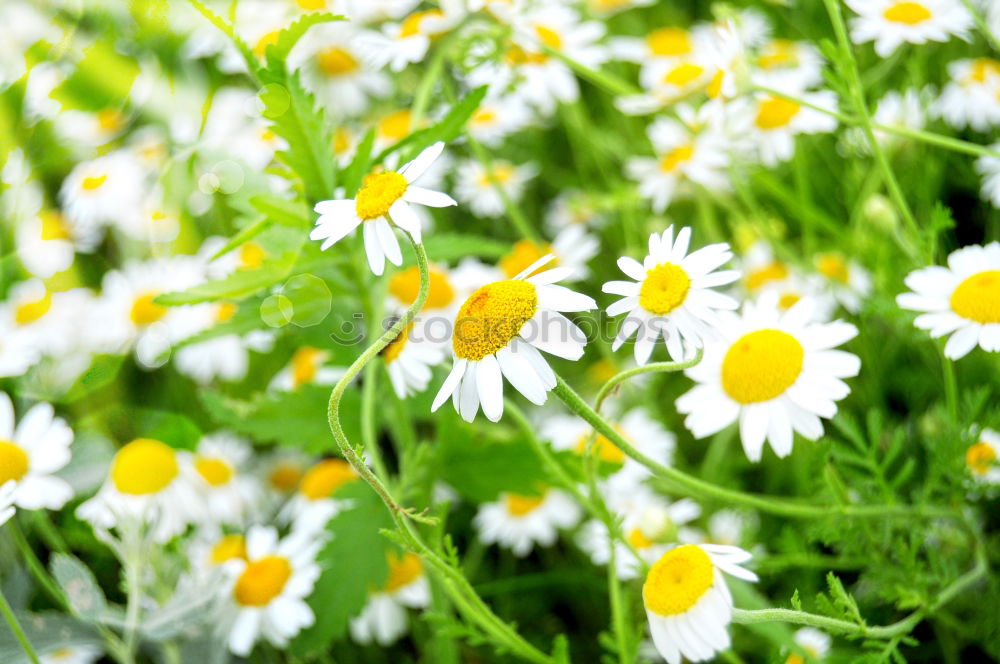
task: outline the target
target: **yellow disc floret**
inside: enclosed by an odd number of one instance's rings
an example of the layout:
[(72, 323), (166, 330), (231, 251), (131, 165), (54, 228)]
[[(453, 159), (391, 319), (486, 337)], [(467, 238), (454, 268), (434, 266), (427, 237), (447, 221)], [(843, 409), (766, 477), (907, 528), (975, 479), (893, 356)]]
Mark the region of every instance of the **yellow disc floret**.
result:
[(133, 323), (138, 326), (146, 326), (158, 321), (167, 314), (167, 308), (154, 302), (154, 298), (160, 293), (154, 292), (145, 292), (136, 297), (133, 302), (130, 312), (130, 318)]
[(800, 342), (791, 335), (777, 329), (763, 329), (746, 334), (729, 347), (722, 364), (722, 385), (729, 397), (742, 404), (746, 404), (767, 401), (780, 395), (793, 385), (801, 372), (804, 358), (804, 349)]
[(651, 313), (658, 315), (666, 315), (673, 311), (683, 304), (690, 288), (690, 278), (682, 268), (672, 263), (663, 263), (647, 271), (646, 276), (640, 288), (639, 303), (642, 308)]
[(787, 126), (798, 113), (801, 108), (799, 103), (780, 97), (770, 97), (759, 104), (755, 120), (756, 126), (763, 130), (772, 130)]
[(121, 493), (137, 496), (155, 494), (167, 487), (177, 477), (179, 470), (175, 451), (164, 443), (157, 440), (140, 438), (128, 443), (119, 450), (112, 463), (110, 475), (115, 488)]
[(332, 77), (343, 76), (357, 71), (359, 65), (358, 61), (351, 53), (344, 49), (339, 47), (331, 47), (321, 51), (316, 55), (318, 68), (326, 75)]
[(883, 14), (884, 18), (889, 21), (903, 24), (913, 26), (932, 18), (932, 14), (925, 6), (920, 3), (914, 2), (898, 2), (885, 10)]
[[(455, 294), (446, 272), (432, 266), (429, 271), (429, 291), (423, 309), (441, 309), (450, 305), (454, 299)], [(417, 266), (412, 266), (393, 275), (389, 284), (389, 292), (403, 304), (409, 306), (415, 301), (419, 293), (420, 281), (420, 275)]]
[[(622, 465), (626, 459), (625, 454), (613, 443), (604, 435), (598, 434), (594, 441), (593, 448), (594, 455), (602, 461), (616, 465)], [(575, 447), (575, 451), (581, 455), (586, 452), (589, 439), (589, 435), (584, 434), (578, 441)]]
[(246, 545), (244, 536), (237, 534), (231, 534), (222, 536), (212, 548), (210, 555), (210, 563), (218, 565), (230, 560), (239, 559), (246, 560)]
[(686, 31), (680, 28), (672, 27), (665, 27), (650, 32), (646, 38), (647, 46), (654, 55), (664, 57), (674, 57), (688, 54), (692, 51), (690, 37)]
[(275, 490), (283, 492), (290, 492), (298, 485), (303, 474), (300, 466), (290, 462), (283, 462), (274, 466), (268, 476), (268, 483)]
[(231, 465), (223, 459), (207, 457), (200, 457), (195, 460), (194, 465), (196, 470), (206, 483), (213, 487), (218, 487), (228, 484), (234, 475), (234, 471)]
[(391, 549), (387, 554), (387, 559), (389, 571), (389, 576), (383, 588), (384, 592), (391, 593), (412, 583), (422, 576), (423, 568), (421, 558), (412, 552), (403, 553), (402, 557), (396, 555)]
[(978, 273), (967, 278), (958, 285), (953, 292), (950, 299), (951, 308), (955, 313), (963, 318), (983, 324), (993, 324), (1000, 323), (1000, 270), (991, 270)]
[(694, 150), (693, 144), (688, 144), (673, 149), (667, 152), (661, 157), (659, 165), (662, 172), (667, 173), (673, 172), (682, 164), (688, 161), (692, 158)]
[(756, 291), (764, 285), (770, 282), (779, 281), (787, 277), (789, 273), (787, 266), (777, 261), (773, 261), (765, 266), (752, 271), (747, 275), (746, 282), (747, 289), (751, 291)]
[(398, 173), (390, 172), (366, 175), (362, 188), (357, 193), (355, 201), (356, 212), (359, 218), (366, 221), (383, 217), (387, 215), (392, 205), (404, 195), (408, 185), (406, 178)]
[(538, 509), (542, 504), (545, 498), (544, 494), (539, 496), (527, 496), (519, 494), (508, 493), (504, 495), (504, 500), (508, 513), (513, 516), (521, 517), (525, 516)]
[[(403, 38), (415, 36), (422, 33), (421, 29), (421, 25), (425, 19), (432, 18), (444, 18), (444, 12), (438, 8), (424, 11), (417, 11), (407, 16), (402, 22), (399, 37)], [(440, 34), (440, 30), (436, 32), (428, 32), (427, 35)]]
[(38, 217), (41, 223), (41, 239), (45, 241), (63, 239), (70, 239), (69, 225), (66, 219), (60, 212), (52, 210), (46, 210), (38, 213)]
[(24, 303), (17, 307), (15, 313), (15, 322), (19, 325), (26, 325), (34, 322), (40, 319), (50, 310), (52, 301), (51, 294), (46, 290), (43, 296), (36, 300)]
[(273, 599), (280, 595), (292, 573), (292, 567), (286, 558), (279, 556), (268, 556), (249, 563), (237, 580), (233, 591), (234, 597), (241, 606), (262, 607), (268, 605)]
[(663, 77), (662, 82), (666, 84), (681, 87), (691, 84), (705, 73), (705, 69), (698, 65), (690, 63), (683, 63), (672, 69)]
[(533, 285), (524, 281), (508, 280), (486, 285), (471, 295), (461, 307), (456, 317), (453, 335), (453, 349), (457, 357), (477, 361), (506, 347), (519, 333), (524, 325), (535, 314), (537, 307), (537, 292)]
[[(550, 244), (538, 244), (528, 240), (521, 240), (516, 242), (512, 251), (499, 260), (498, 265), (503, 273), (508, 277), (512, 279), (544, 256), (553, 252)], [(553, 261), (544, 268), (549, 269), (555, 265), (558, 261)]]
[(10, 480), (19, 481), (26, 475), (29, 469), (29, 458), (23, 449), (14, 443), (9, 441), (0, 440), (0, 487)]
[(644, 583), (642, 593), (645, 606), (648, 610), (661, 616), (675, 616), (687, 612), (713, 585), (714, 568), (708, 555), (700, 547), (693, 545), (684, 545), (671, 550), (662, 556), (651, 568)]
[(300, 482), (299, 492), (309, 500), (317, 500), (329, 498), (337, 489), (347, 482), (353, 480), (358, 476), (346, 461), (339, 459), (330, 459), (319, 462), (307, 471)]
[(826, 253), (818, 256), (816, 261), (817, 269), (821, 274), (831, 280), (839, 282), (843, 284), (848, 284), (850, 275), (848, 266), (843, 257), (838, 254), (832, 253)]
[[(990, 445), (984, 442), (979, 442), (972, 445), (967, 449), (965, 457), (966, 466), (974, 473), (980, 475), (985, 475), (993, 464), (997, 462), (997, 454), (994, 448)], [(0, 481), (2, 481), (2, 473), (0, 473)]]

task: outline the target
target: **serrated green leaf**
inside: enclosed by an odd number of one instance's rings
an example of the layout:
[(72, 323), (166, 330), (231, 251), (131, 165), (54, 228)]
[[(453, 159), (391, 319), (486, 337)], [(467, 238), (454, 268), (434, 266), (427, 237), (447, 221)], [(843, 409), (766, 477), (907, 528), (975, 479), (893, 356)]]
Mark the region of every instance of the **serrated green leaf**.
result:
[(383, 151), (373, 162), (381, 164), (390, 153), (398, 152), (413, 157), (422, 150), (439, 141), (447, 143), (452, 141), (462, 133), (468, 121), (478, 108), (486, 94), (488, 86), (482, 86), (473, 90), (451, 108), (447, 114), (435, 125), (415, 132)]
[(286, 28), (280, 31), (275, 42), (267, 47), (265, 54), (270, 67), (272, 62), (282, 62), (286, 60), (293, 47), (312, 26), (327, 22), (342, 21), (346, 18), (341, 15), (335, 15), (325, 12), (311, 12), (303, 15)]

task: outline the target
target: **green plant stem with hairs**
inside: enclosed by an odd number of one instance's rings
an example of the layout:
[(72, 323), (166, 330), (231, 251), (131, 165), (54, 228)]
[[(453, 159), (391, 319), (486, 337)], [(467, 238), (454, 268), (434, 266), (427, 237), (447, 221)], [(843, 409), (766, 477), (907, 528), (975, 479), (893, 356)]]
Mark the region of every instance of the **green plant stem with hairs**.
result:
[(600, 412), (605, 399), (623, 382), (633, 377), (648, 373), (677, 372), (693, 367), (701, 361), (704, 352), (703, 348), (699, 348), (692, 359), (681, 362), (657, 362), (625, 370), (611, 377), (599, 390), (595, 399), (594, 411)]

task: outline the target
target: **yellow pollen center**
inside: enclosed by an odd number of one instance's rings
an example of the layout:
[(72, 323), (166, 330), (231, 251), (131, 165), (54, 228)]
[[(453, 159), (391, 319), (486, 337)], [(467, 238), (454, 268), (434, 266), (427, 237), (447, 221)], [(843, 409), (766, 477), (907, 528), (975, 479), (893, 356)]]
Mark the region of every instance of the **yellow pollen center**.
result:
[(221, 302), (216, 305), (215, 310), (215, 318), (216, 322), (221, 323), (231, 320), (238, 310), (238, 305), (230, 302)]
[[(498, 263), (501, 270), (507, 277), (512, 279), (544, 256), (552, 252), (552, 248), (550, 244), (539, 245), (527, 240), (519, 240), (514, 246), (512, 252), (501, 258)], [(550, 269), (557, 262), (554, 261), (541, 269)]]
[(319, 364), (323, 362), (327, 355), (324, 351), (309, 347), (301, 347), (294, 354), (291, 361), (291, 370), (293, 387), (297, 388), (314, 380), (318, 370)]
[(672, 69), (663, 77), (662, 82), (666, 84), (681, 87), (689, 85), (700, 77), (705, 73), (705, 69), (701, 66), (690, 63), (684, 63)]
[(246, 560), (246, 546), (244, 536), (236, 534), (230, 534), (222, 537), (213, 547), (210, 554), (210, 562), (215, 565), (221, 564), (230, 560), (239, 559)]
[(794, 306), (802, 297), (797, 293), (787, 292), (780, 295), (778, 305), (783, 310), (787, 310)]
[(779, 281), (787, 277), (789, 273), (788, 268), (781, 262), (773, 261), (765, 266), (752, 271), (747, 275), (746, 284), (748, 290), (753, 291), (757, 290), (767, 283), (774, 281)]
[(794, 43), (788, 40), (782, 40), (778, 39), (771, 42), (766, 46), (763, 52), (758, 58), (758, 66), (766, 70), (771, 70), (781, 68), (790, 68), (795, 67), (798, 63), (796, 55), (796, 49)]
[(798, 113), (801, 107), (797, 102), (778, 97), (771, 97), (759, 103), (755, 121), (756, 126), (763, 130), (771, 130), (787, 126)]
[(300, 467), (289, 463), (277, 464), (268, 475), (268, 481), (271, 487), (282, 492), (287, 492), (291, 491), (299, 484), (302, 474)]
[(487, 284), (471, 295), (461, 307), (456, 317), (453, 335), (453, 349), (457, 357), (476, 361), (505, 347), (517, 336), (526, 322), (535, 314), (537, 307), (537, 292), (533, 285), (524, 281), (509, 280)]
[(196, 470), (206, 483), (213, 487), (219, 487), (228, 484), (232, 478), (234, 474), (233, 468), (225, 461), (219, 458), (199, 457), (194, 464)]
[(883, 15), (885, 19), (892, 22), (901, 23), (912, 26), (919, 24), (931, 18), (932, 14), (925, 6), (920, 3), (914, 2), (898, 2), (884, 11)]
[(347, 129), (343, 127), (338, 127), (335, 132), (333, 142), (334, 151), (339, 155), (345, 152), (350, 148), (351, 142), (351, 136)]
[[(601, 461), (616, 465), (621, 465), (625, 462), (626, 458), (625, 454), (613, 443), (603, 435), (598, 434), (595, 440), (592, 448), (594, 453)], [(585, 433), (578, 441), (575, 447), (576, 454), (582, 454), (586, 453), (589, 435)]]
[(471, 121), (472, 124), (479, 125), (485, 125), (487, 126), (495, 124), (498, 118), (497, 114), (490, 110), (482, 109), (473, 114)]
[(805, 661), (801, 655), (797, 653), (790, 653), (786, 659), (785, 664), (805, 664)]
[(544, 26), (536, 25), (534, 28), (536, 34), (541, 43), (550, 48), (556, 50), (562, 49), (563, 41), (558, 32)]
[(281, 593), (292, 574), (292, 567), (286, 558), (279, 556), (268, 556), (249, 563), (236, 582), (233, 592), (235, 600), (242, 606), (262, 607), (267, 605)]
[(391, 593), (414, 582), (422, 576), (423, 572), (422, 562), (418, 555), (408, 552), (399, 557), (391, 549), (387, 554), (387, 558), (389, 570), (389, 575), (384, 587), (384, 592)]
[[(997, 454), (993, 447), (984, 442), (979, 442), (970, 446), (966, 451), (965, 460), (967, 467), (974, 473), (980, 475), (985, 475), (997, 459)], [(0, 482), (4, 477), (0, 472)]]
[(158, 493), (169, 485), (179, 473), (175, 451), (161, 441), (139, 438), (125, 445), (116, 454), (111, 467), (111, 478), (116, 489), (121, 493), (138, 496)]
[(298, 6), (305, 11), (314, 11), (326, 9), (326, 0), (296, 0)]
[(167, 312), (167, 308), (154, 302), (154, 298), (160, 293), (154, 292), (146, 292), (136, 297), (133, 302), (130, 312), (130, 318), (133, 323), (138, 326), (146, 326), (156, 322), (163, 318)]
[(968, 77), (971, 81), (978, 83), (984, 83), (990, 78), (1000, 76), (1000, 62), (989, 58), (977, 58), (971, 65)]
[(254, 242), (247, 242), (241, 246), (239, 253), (240, 269), (255, 269), (261, 267), (267, 254), (263, 248), (258, 244)]
[(693, 143), (672, 149), (663, 156), (660, 161), (660, 168), (662, 172), (669, 173), (675, 171), (681, 164), (690, 160), (693, 155), (694, 149)]
[(646, 38), (647, 46), (654, 55), (664, 57), (671, 57), (685, 55), (691, 52), (691, 42), (688, 34), (684, 29), (669, 27), (653, 30)]
[(68, 239), (70, 236), (65, 218), (58, 212), (52, 210), (48, 210), (39, 213), (39, 219), (41, 223), (41, 239), (45, 241), (61, 239)]
[(19, 481), (26, 475), (29, 469), (29, 458), (22, 448), (12, 442), (8, 441), (0, 440), (0, 487), (10, 480)]
[(112, 109), (107, 109), (97, 112), (96, 117), (99, 128), (106, 132), (117, 132), (122, 128), (125, 122), (124, 115), (120, 111)]
[[(439, 269), (432, 267), (429, 271), (429, 291), (423, 309), (439, 309), (444, 308), (451, 304), (456, 294), (449, 281), (447, 273)], [(396, 273), (391, 279), (389, 285), (389, 292), (403, 304), (409, 306), (415, 301), (419, 293), (420, 279), (418, 268), (414, 266)]]
[(654, 541), (647, 537), (641, 529), (637, 528), (631, 530), (627, 537), (628, 541), (635, 549), (640, 550), (645, 549), (653, 545)]
[(268, 46), (277, 43), (280, 31), (276, 30), (267, 33), (258, 40), (253, 49), (253, 53), (258, 57), (263, 57)]
[(24, 303), (17, 307), (15, 313), (15, 323), (19, 325), (26, 325), (34, 322), (40, 319), (50, 310), (52, 298), (50, 293), (47, 290), (42, 297), (34, 301)]
[(412, 122), (412, 112), (408, 109), (404, 109), (389, 114), (381, 119), (378, 123), (377, 130), (379, 135), (384, 138), (393, 141), (399, 141), (409, 135)]
[(317, 463), (304, 474), (299, 487), (300, 493), (309, 500), (317, 500), (329, 498), (341, 486), (357, 477), (355, 472), (346, 461), (338, 459), (329, 459)]
[(804, 356), (804, 350), (800, 342), (787, 333), (774, 329), (763, 329), (746, 334), (730, 346), (724, 358), (721, 370), (723, 388), (730, 397), (742, 404), (768, 401), (784, 393), (796, 380), (801, 372)]
[(401, 29), (399, 34), (400, 38), (405, 38), (414, 36), (420, 33), (420, 27), (422, 22), (426, 19), (431, 17), (444, 18), (444, 12), (437, 9), (415, 12), (407, 16), (402, 23)]
[(639, 299), (639, 305), (648, 312), (658, 315), (665, 315), (677, 309), (685, 300), (691, 285), (690, 278), (682, 268), (672, 263), (663, 263), (647, 271), (646, 276), (640, 288)]
[(333, 47), (320, 51), (316, 56), (319, 69), (326, 75), (332, 77), (341, 76), (355, 72), (358, 68), (358, 61), (353, 55), (344, 49), (337, 47)]
[(396, 360), (405, 347), (413, 327), (413, 323), (409, 323), (400, 333), (400, 334), (383, 349), (382, 354), (384, 361), (388, 364)]
[(842, 257), (837, 254), (827, 253), (818, 257), (817, 262), (817, 270), (824, 276), (831, 280), (846, 284), (849, 282), (849, 271), (847, 263)]
[(363, 185), (356, 195), (355, 204), (357, 216), (366, 221), (387, 216), (392, 205), (404, 195), (408, 185), (406, 178), (398, 173), (392, 171), (375, 174), (370, 174), (365, 177)]
[(955, 288), (950, 299), (950, 306), (956, 314), (963, 318), (983, 324), (993, 324), (1000, 323), (1000, 270), (989, 270), (974, 275), (967, 278)]
[(81, 187), (86, 191), (94, 191), (100, 188), (104, 185), (108, 178), (108, 174), (100, 174), (102, 175), (84, 177)]
[(686, 613), (712, 587), (714, 569), (710, 558), (700, 547), (693, 545), (684, 545), (665, 553), (651, 568), (643, 585), (643, 600), (647, 609), (661, 616), (672, 616)]
[(505, 507), (510, 515), (518, 517), (523, 517), (538, 509), (542, 504), (545, 498), (544, 494), (539, 496), (526, 496), (518, 494), (506, 493), (504, 496)]

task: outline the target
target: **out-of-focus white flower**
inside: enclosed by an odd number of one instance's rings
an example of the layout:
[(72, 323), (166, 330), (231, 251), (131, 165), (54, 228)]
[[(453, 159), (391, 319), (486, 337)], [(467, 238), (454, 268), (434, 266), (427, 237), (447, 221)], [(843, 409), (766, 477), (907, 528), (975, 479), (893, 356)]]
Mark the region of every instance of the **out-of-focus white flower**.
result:
[(388, 554), (389, 577), (382, 588), (371, 592), (362, 613), (350, 621), (350, 630), (352, 638), (361, 645), (375, 642), (384, 647), (396, 642), (406, 632), (409, 623), (406, 608), (426, 608), (431, 601), (430, 587), (419, 556), (410, 552), (397, 556), (391, 549)]
[(1000, 61), (989, 58), (981, 58), (956, 60), (948, 64), (949, 81), (944, 87), (940, 96), (933, 106), (933, 111), (954, 128), (959, 129), (970, 127), (980, 132), (986, 132), (992, 127), (1000, 125)]
[(944, 42), (955, 36), (967, 40), (973, 24), (972, 16), (960, 0), (844, 0), (858, 16), (851, 19), (851, 39), (856, 43), (875, 42), (875, 51), (882, 58), (889, 57), (902, 43), (922, 44), (929, 41)]
[(536, 166), (532, 164), (515, 165), (503, 160), (496, 160), (488, 167), (476, 160), (468, 160), (458, 165), (455, 192), (456, 197), (475, 214), (482, 217), (497, 217), (503, 215), (505, 208), (503, 197), (497, 190), (501, 190), (516, 204), (522, 196), (527, 183), (537, 175), (538, 171)]
[(73, 432), (62, 418), (55, 417), (53, 407), (47, 403), (37, 403), (21, 418), (16, 427), (13, 406), (7, 394), (0, 391), (0, 486), (10, 481), (15, 482), (12, 498), (13, 504), (22, 509), (60, 509), (73, 496), (73, 491), (67, 482), (53, 475), (70, 462), (70, 446), (73, 440)]
[(537, 545), (547, 547), (555, 543), (559, 530), (574, 526), (580, 519), (581, 509), (569, 495), (558, 489), (543, 489), (539, 496), (528, 496), (511, 493), (502, 493), (497, 501), (482, 504), (474, 520), (481, 540), (488, 545), (494, 543), (509, 549), (518, 557), (525, 557)]

